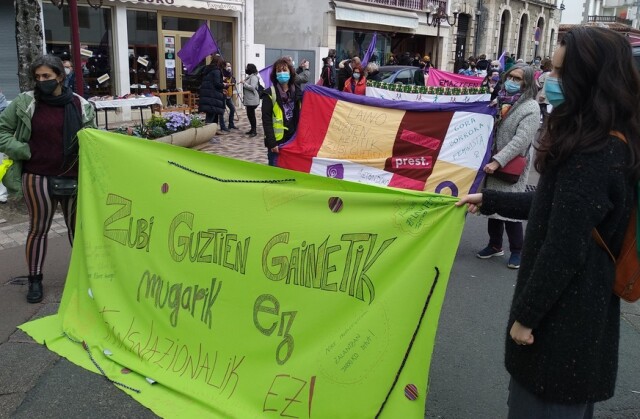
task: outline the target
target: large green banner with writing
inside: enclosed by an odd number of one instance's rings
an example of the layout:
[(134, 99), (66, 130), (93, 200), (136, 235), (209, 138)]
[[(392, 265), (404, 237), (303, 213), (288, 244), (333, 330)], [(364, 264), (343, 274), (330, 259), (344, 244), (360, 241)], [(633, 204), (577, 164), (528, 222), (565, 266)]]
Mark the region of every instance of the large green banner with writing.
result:
[(431, 353), (450, 271), (463, 226), (465, 209), (454, 207), (455, 198), (422, 192), (376, 187), (259, 165), (96, 130), (80, 131), (80, 186), (76, 238), (59, 314), (20, 326), (39, 342), (84, 368), (106, 375), (111, 382), (163, 417), (423, 418)]

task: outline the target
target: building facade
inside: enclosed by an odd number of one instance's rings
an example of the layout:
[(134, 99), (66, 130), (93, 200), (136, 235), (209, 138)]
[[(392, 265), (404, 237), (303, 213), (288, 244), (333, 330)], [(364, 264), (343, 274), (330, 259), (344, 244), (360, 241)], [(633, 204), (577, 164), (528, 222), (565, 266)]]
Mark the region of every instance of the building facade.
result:
[[(451, 71), (456, 70), (464, 59), (482, 54), (495, 58), (505, 51), (531, 62), (535, 56), (550, 56), (556, 41), (560, 17), (559, 0), (459, 0), (455, 1), (419, 0), (333, 0), (328, 2), (313, 0), (299, 0), (295, 2), (275, 2), (267, 0), (255, 0), (256, 19), (255, 26), (256, 38), (266, 45), (267, 63), (286, 52), (296, 58), (311, 55), (315, 70), (321, 66), (321, 58), (327, 55), (328, 49), (335, 49), (339, 60), (356, 55), (363, 56), (375, 31), (377, 34), (375, 58), (379, 64), (386, 64), (393, 53), (399, 59), (408, 52), (411, 57), (429, 55), (436, 67)], [(438, 12), (442, 13), (442, 19), (434, 19)]]
[[(121, 95), (133, 92), (153, 91), (167, 89), (198, 90), (200, 81), (196, 74), (187, 74), (177, 54), (198, 28), (204, 24), (208, 25), (224, 58), (233, 64), (235, 74), (241, 74), (249, 56), (258, 65), (264, 65), (264, 47), (253, 43), (253, 0), (92, 0), (93, 7), (85, 0), (78, 0), (79, 37), (81, 46), (82, 69), (74, 69), (83, 74), (88, 96)], [(46, 52), (68, 59), (72, 49), (68, 2), (60, 9), (49, 0), (41, 0), (43, 27)], [(17, 93), (17, 60), (10, 60), (16, 55), (15, 36), (4, 39), (12, 39), (13, 44), (4, 47), (14, 69), (10, 71), (3, 68), (0, 89), (4, 89), (9, 99)], [(13, 29), (15, 35), (15, 11), (5, 5), (0, 16), (0, 27)]]

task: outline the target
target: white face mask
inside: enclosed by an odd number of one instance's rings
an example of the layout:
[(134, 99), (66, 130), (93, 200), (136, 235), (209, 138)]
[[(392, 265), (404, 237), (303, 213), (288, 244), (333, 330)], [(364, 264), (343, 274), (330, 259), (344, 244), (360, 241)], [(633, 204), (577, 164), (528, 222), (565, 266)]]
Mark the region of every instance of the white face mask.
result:
[(66, 75), (69, 75), (71, 73), (71, 69), (66, 67), (64, 69)]
[(230, 67), (226, 67), (226, 71), (231, 72), (232, 68)]

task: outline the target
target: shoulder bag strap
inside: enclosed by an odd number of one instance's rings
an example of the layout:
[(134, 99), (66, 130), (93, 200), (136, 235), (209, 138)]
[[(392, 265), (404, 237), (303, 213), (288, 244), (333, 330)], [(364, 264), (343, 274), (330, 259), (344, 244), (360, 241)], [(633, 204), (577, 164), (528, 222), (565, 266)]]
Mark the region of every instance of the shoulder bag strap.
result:
[[(604, 249), (608, 254), (614, 263), (616, 263), (616, 259), (608, 247), (599, 233), (595, 227), (592, 231), (592, 236), (598, 245)], [(608, 133), (613, 136), (614, 136), (626, 144), (627, 142), (625, 135), (619, 131), (612, 130)]]

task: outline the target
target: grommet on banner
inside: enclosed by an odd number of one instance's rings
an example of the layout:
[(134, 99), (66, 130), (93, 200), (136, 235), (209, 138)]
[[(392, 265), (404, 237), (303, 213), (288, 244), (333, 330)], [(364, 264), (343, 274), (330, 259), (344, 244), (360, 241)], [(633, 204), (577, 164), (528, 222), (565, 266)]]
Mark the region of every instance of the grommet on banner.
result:
[(409, 384), (405, 386), (405, 396), (410, 400), (416, 400), (418, 397), (418, 391), (417, 387), (413, 384)]
[(336, 213), (342, 210), (343, 205), (343, 201), (341, 198), (337, 197), (331, 197), (328, 202), (329, 208), (332, 212)]

